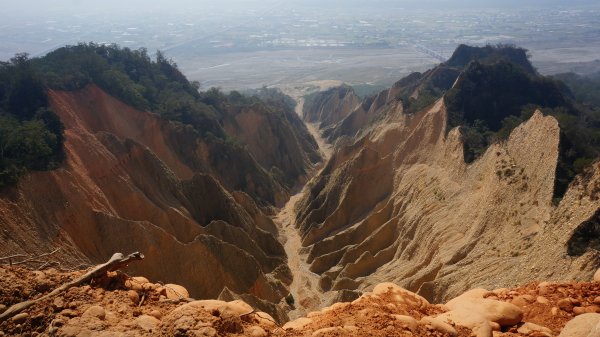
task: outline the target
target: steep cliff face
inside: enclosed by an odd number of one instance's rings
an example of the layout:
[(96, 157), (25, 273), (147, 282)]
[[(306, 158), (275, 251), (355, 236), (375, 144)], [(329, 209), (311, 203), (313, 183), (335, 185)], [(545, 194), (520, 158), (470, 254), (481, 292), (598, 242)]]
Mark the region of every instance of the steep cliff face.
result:
[(223, 120), (224, 129), (227, 133), (242, 142), (259, 164), (270, 172), (281, 184), (289, 189), (293, 187), (296, 182), (306, 180), (307, 168), (317, 162), (320, 158), (317, 152), (317, 145), (307, 131), (304, 125), (295, 120), (293, 112), (283, 112), (267, 111), (264, 106), (257, 104), (242, 108), (230, 108)]
[[(337, 87), (314, 94), (313, 98), (309, 96), (304, 108), (305, 119), (309, 122), (318, 122), (320, 118), (326, 118), (327, 122), (320, 122), (323, 136), (333, 143), (338, 139), (345, 137), (356, 138), (362, 137), (370, 127), (376, 126), (381, 117), (396, 110), (405, 108), (402, 99), (416, 99), (424, 89), (434, 85), (446, 85), (446, 78), (454, 75), (451, 80), (454, 81), (458, 72), (440, 66), (425, 73), (414, 73), (395, 83), (391, 88), (384, 90), (361, 101), (355, 95), (350, 87), (344, 86)], [(332, 115), (338, 117), (332, 121)]]
[[(311, 270), (321, 275), (321, 287), (325, 290), (363, 290), (380, 281), (393, 281), (436, 301), (444, 300), (474, 286), (495, 287), (514, 285), (538, 278), (552, 279), (589, 278), (594, 268), (592, 253), (587, 252), (578, 257), (566, 256), (566, 245), (581, 222), (592, 220), (599, 207), (590, 191), (574, 184), (558, 208), (551, 206), (557, 162), (560, 130), (556, 120), (537, 112), (526, 122), (514, 130), (506, 141), (491, 145), (479, 160), (470, 165), (465, 165), (459, 128), (455, 128), (446, 135), (447, 113), (441, 98), (433, 106), (415, 114), (404, 113), (401, 104), (391, 100), (379, 107), (378, 121), (360, 131), (365, 135), (352, 144), (338, 148), (324, 169), (310, 184), (310, 191), (303, 198), (298, 209), (298, 223), (303, 235), (303, 244), (310, 253), (308, 259)], [(587, 178), (598, 177), (600, 168), (597, 164)]]
[(54, 108), (67, 128), (83, 128), (95, 133), (101, 131), (108, 132), (122, 139), (128, 138), (148, 147), (181, 179), (188, 179), (196, 172), (202, 172), (214, 175), (229, 191), (242, 190), (258, 200), (274, 204), (282, 203), (288, 197), (284, 187), (271, 177), (242, 146), (235, 146), (217, 138), (203, 137), (191, 127), (180, 123), (169, 123), (158, 117), (132, 108), (107, 94), (98, 87), (91, 85), (82, 90), (71, 92), (53, 92), (51, 95)]
[(308, 96), (305, 101), (303, 109), (303, 119), (310, 123), (319, 123), (319, 129), (327, 129), (344, 119), (360, 102), (359, 98), (351, 87), (346, 85), (341, 86), (318, 92)]
[[(67, 159), (62, 167), (54, 171), (28, 174), (16, 187), (4, 191), (0, 200), (0, 226), (3, 230), (0, 254), (41, 253), (61, 247), (56, 256), (66, 267), (103, 261), (115, 251), (141, 250), (147, 257), (143, 263), (132, 266), (132, 270), (164, 282), (177, 282), (187, 287), (194, 298), (216, 298), (225, 287), (236, 294), (249, 294), (276, 304), (287, 292), (284, 284), (291, 282), (283, 246), (276, 240), (277, 228), (254, 201), (281, 203), (287, 198), (286, 188), (264, 170), (246, 150), (202, 138), (192, 129), (183, 125), (166, 121), (150, 113), (136, 110), (108, 95), (93, 85), (81, 91), (71, 92), (51, 91), (50, 96), (53, 109), (65, 125)], [(303, 160), (308, 156), (297, 149), (299, 157)], [(218, 152), (234, 148), (228, 152)]]

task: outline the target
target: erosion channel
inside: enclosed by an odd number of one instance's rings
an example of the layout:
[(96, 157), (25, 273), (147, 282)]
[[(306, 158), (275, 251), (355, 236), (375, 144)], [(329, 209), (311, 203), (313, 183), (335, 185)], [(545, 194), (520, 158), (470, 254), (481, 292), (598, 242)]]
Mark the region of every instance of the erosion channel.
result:
[[(288, 263), (293, 275), (293, 281), (290, 287), (290, 292), (294, 299), (294, 305), (295, 309), (288, 313), (291, 320), (307, 315), (307, 313), (318, 309), (328, 305), (331, 295), (323, 292), (319, 286), (319, 276), (309, 270), (309, 265), (306, 263), (307, 253), (303, 251), (301, 243), (302, 239), (296, 225), (296, 215), (295, 208), (297, 203), (305, 192), (307, 184), (297, 188), (296, 193), (292, 195), (286, 204), (273, 219), (279, 228), (280, 240), (284, 246), (288, 259)], [(306, 123), (308, 130), (317, 142), (323, 158), (322, 164), (330, 158), (332, 150), (331, 145), (325, 142), (320, 133), (316, 123)], [(291, 95), (298, 102), (295, 111), (302, 119), (302, 111), (304, 102), (304, 98), (298, 95)], [(310, 176), (317, 175), (323, 164), (312, 170)]]

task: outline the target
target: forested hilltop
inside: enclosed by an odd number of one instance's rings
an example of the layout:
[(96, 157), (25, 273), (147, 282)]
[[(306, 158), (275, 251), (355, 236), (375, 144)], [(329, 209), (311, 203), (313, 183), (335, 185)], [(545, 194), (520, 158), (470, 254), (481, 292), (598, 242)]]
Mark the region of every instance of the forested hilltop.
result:
[(464, 160), (469, 163), (480, 157), (492, 143), (503, 141), (508, 137), (513, 129), (531, 117), (536, 109), (541, 109), (545, 114), (554, 116), (559, 122), (561, 129), (560, 154), (555, 193), (557, 200), (563, 196), (570, 182), (600, 155), (600, 94), (597, 77), (581, 77), (573, 74), (548, 77), (539, 74), (529, 61), (527, 50), (510, 45), (475, 47), (460, 45), (448, 61), (427, 72), (412, 74), (397, 83), (402, 88), (399, 97), (408, 113), (415, 113), (428, 106), (443, 96), (448, 112), (447, 130), (460, 126), (464, 145)]
[(447, 91), (444, 97), (448, 110), (449, 128), (461, 125), (465, 147), (465, 161), (470, 162), (479, 157), (491, 143), (505, 140), (514, 128), (530, 118), (536, 109), (540, 109), (547, 115), (555, 116), (561, 128), (559, 163), (558, 161), (554, 196), (558, 199), (564, 195), (570, 182), (600, 155), (600, 113), (598, 106), (582, 100), (582, 95), (577, 94), (578, 86), (584, 79), (574, 79), (566, 85), (557, 78), (541, 76), (527, 60), (527, 50), (510, 46), (488, 47), (482, 48), (459, 47), (446, 65), (464, 65), (462, 72), (454, 86)]
[(49, 107), (45, 81), (35, 69), (25, 55), (17, 55), (8, 62), (0, 62), (0, 188), (16, 182), (19, 176), (28, 170), (44, 170), (56, 168), (62, 161), (64, 157), (63, 146), (63, 125)]
[(200, 92), (198, 82), (191, 82), (180, 72), (176, 64), (159, 52), (153, 60), (145, 49), (133, 50), (115, 45), (89, 43), (60, 48), (40, 58), (29, 59), (25, 54), (18, 55), (9, 61), (0, 64), (0, 181), (0, 187), (16, 182), (19, 176), (28, 170), (46, 170), (56, 168), (63, 161), (63, 125), (49, 107), (47, 89), (71, 91), (81, 89), (90, 84), (95, 84), (113, 96), (138, 109), (153, 112), (166, 119), (192, 126), (199, 136), (223, 148), (223, 152), (237, 152), (242, 145), (234, 136), (226, 134), (222, 126), (223, 120), (233, 111), (240, 111), (246, 107), (251, 107), (280, 119), (290, 119), (289, 115), (281, 111), (294, 110), (289, 98), (276, 90), (269, 91), (268, 103), (255, 96), (244, 96), (236, 91), (226, 94), (215, 88)]

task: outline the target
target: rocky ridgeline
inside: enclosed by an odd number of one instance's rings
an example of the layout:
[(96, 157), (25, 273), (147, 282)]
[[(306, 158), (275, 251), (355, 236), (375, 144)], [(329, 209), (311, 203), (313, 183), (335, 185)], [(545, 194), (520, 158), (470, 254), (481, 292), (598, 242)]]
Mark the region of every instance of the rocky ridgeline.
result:
[[(382, 283), (352, 302), (338, 303), (280, 326), (270, 315), (256, 310), (243, 301), (192, 300), (184, 287), (172, 284), (155, 284), (142, 277), (130, 277), (121, 273), (111, 272), (87, 285), (72, 288), (57, 296), (48, 299), (0, 323), (0, 336), (478, 336), (529, 336), (590, 337), (600, 335), (600, 273), (590, 282), (536, 282), (514, 289), (473, 289), (443, 304), (432, 304), (422, 297), (392, 283)], [(33, 271), (17, 267), (2, 267), (0, 273), (0, 312), (18, 302), (39, 297), (71, 279), (80, 276), (82, 272), (61, 273), (55, 270)]]

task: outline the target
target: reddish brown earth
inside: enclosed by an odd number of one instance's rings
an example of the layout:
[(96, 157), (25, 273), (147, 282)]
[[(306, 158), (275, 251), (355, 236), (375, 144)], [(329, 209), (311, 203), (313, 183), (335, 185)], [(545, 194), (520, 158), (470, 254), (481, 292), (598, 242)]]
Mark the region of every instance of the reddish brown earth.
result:
[[(382, 284), (353, 302), (339, 303), (281, 326), (277, 325), (269, 315), (255, 310), (241, 301), (195, 301), (188, 299), (184, 289), (174, 285), (163, 286), (140, 278), (132, 279), (121, 272), (111, 272), (85, 285), (72, 288), (57, 296), (38, 303), (18, 316), (0, 322), (0, 335), (15, 336), (245, 336), (472, 336), (470, 328), (451, 322), (444, 326), (429, 319), (448, 312), (451, 305), (430, 304), (422, 297), (391, 284)], [(510, 302), (520, 308), (522, 313), (516, 324), (503, 324), (501, 331), (494, 331), (493, 336), (556, 336), (571, 319), (585, 312), (599, 312), (600, 308), (594, 304), (600, 301), (600, 282), (535, 283), (512, 289), (498, 289), (484, 294), (485, 300), (511, 307)], [(82, 275), (84, 271), (62, 272), (52, 269), (33, 271), (20, 267), (0, 267), (0, 312), (10, 305), (29, 299), (35, 299), (64, 283)], [(545, 334), (538, 332), (523, 333), (518, 331), (526, 321), (552, 330)], [(461, 302), (465, 308), (470, 305), (468, 300)], [(564, 305), (566, 299), (573, 305)]]
[[(150, 112), (136, 110), (92, 85), (81, 90), (71, 92), (53, 91), (49, 93), (52, 107), (65, 125), (65, 163), (54, 171), (28, 173), (18, 185), (0, 192), (0, 256), (19, 254), (38, 255), (57, 250), (51, 260), (63, 268), (76, 268), (103, 262), (115, 252), (143, 251), (147, 259), (131, 267), (133, 271), (158, 281), (182, 283), (195, 298), (217, 298), (226, 286), (233, 294), (243, 294), (276, 304), (287, 294), (286, 285), (291, 282), (284, 249), (277, 239), (277, 228), (269, 216), (273, 205), (282, 205), (290, 194), (283, 181), (267, 171), (243, 147), (234, 147), (222, 141), (205, 139), (189, 126), (165, 120)], [(269, 133), (264, 136), (280, 137), (269, 142), (294, 150), (288, 157), (290, 172), (283, 166), (279, 171), (294, 182), (310, 164), (300, 142), (288, 126), (287, 133)], [(260, 112), (250, 110), (240, 112), (242, 120), (254, 120), (258, 129), (268, 121), (270, 129), (279, 129), (278, 124), (284, 120), (263, 118)], [(280, 154), (266, 151), (260, 159), (273, 165), (269, 158)], [(239, 117), (232, 110), (230, 118)], [(294, 152), (300, 158), (291, 158)]]

